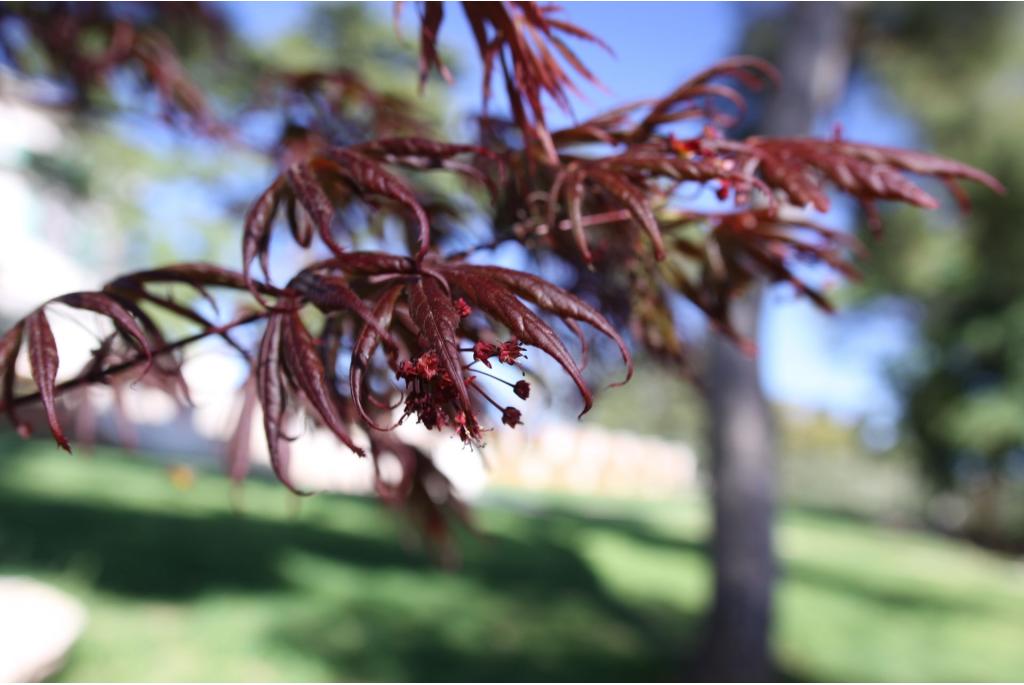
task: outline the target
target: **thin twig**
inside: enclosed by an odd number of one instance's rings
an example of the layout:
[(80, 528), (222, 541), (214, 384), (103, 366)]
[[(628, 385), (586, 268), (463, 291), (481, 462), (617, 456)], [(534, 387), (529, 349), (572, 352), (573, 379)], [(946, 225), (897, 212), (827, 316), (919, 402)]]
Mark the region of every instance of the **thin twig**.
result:
[[(113, 376), (128, 370), (148, 360), (146, 354), (140, 354), (128, 360), (66, 381), (55, 386), (54, 395), (60, 395), (68, 391), (88, 384), (101, 382)], [(152, 352), (153, 357), (169, 353), (211, 335), (222, 335), (229, 330), (264, 318), (270, 313), (265, 311), (251, 314), (222, 326), (211, 327), (193, 335), (168, 344)], [(0, 403), (0, 412), (6, 411), (10, 407), (16, 407), (29, 404), (40, 399), (41, 395), (38, 391), (33, 393), (14, 398), (9, 405)]]

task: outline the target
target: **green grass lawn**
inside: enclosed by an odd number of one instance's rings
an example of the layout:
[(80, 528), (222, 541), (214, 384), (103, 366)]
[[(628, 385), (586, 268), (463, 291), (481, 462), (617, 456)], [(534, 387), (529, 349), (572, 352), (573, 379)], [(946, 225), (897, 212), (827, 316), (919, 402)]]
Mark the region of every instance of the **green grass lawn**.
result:
[[(192, 489), (177, 490), (162, 468), (105, 449), (92, 456), (67, 456), (40, 442), (15, 443), (0, 440), (0, 574), (28, 573), (78, 595), (90, 611), (90, 625), (60, 677), (69, 680), (671, 680), (694, 642), (709, 590), (704, 510), (698, 501), (620, 502), (503, 494), (481, 504), (476, 511), (480, 536), (463, 538), (461, 567), (447, 571), (435, 564), (400, 520), (372, 501), (328, 495), (297, 501), (273, 483), (251, 482), (244, 488), (244, 512), (234, 513), (225, 479), (202, 474)], [(785, 677), (818, 680), (1019, 680), (1024, 678), (1024, 564), (928, 534), (888, 529), (827, 513), (789, 510), (783, 517), (779, 541), (784, 558), (775, 646)]]

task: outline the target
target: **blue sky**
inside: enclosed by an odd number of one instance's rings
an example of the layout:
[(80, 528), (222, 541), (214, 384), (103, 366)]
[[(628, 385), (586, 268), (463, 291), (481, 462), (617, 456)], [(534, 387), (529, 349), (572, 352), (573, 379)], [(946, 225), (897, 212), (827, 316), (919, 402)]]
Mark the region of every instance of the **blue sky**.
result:
[[(865, 418), (883, 428), (894, 421), (898, 405), (885, 380), (885, 365), (894, 362), (910, 343), (913, 329), (893, 316), (856, 317), (856, 323), (842, 313), (831, 317), (818, 312), (813, 306), (779, 288), (770, 294), (762, 326), (763, 382), (771, 398), (810, 409), (826, 411), (836, 419), (851, 422)], [(564, 5), (565, 17), (605, 39), (615, 52), (614, 57), (595, 47), (579, 45), (579, 54), (607, 87), (607, 91), (586, 86), (583, 99), (575, 102), (574, 113), (580, 117), (625, 101), (663, 94), (691, 74), (736, 51), (746, 19), (769, 5), (716, 3), (579, 2)], [(823, 131), (834, 121), (842, 121), (846, 137), (876, 144), (903, 145), (913, 144), (912, 128), (886, 105), (884, 94), (861, 82), (829, 120), (821, 122)], [(453, 96), (460, 107), (470, 111), (478, 106), (480, 71), (471, 37), (460, 11), (451, 8), (440, 33), (444, 45), (465, 55), (463, 77), (453, 88)], [(303, 4), (272, 3), (228, 5), (239, 27), (256, 39), (271, 39), (280, 32), (298, 26), (307, 10)], [(404, 9), (405, 40), (415, 40), (415, 8), (410, 5)], [(850, 215), (841, 208), (827, 216), (833, 226), (848, 225)], [(381, 3), (373, 8), (390, 22), (391, 3)]]

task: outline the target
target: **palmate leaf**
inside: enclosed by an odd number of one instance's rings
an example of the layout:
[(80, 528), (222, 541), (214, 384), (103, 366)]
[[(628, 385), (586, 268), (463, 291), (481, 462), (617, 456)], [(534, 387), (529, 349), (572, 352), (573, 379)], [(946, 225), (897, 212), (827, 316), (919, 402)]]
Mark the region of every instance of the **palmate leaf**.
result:
[(1006, 192), (1003, 186), (992, 176), (971, 166), (932, 155), (896, 149), (837, 140), (819, 140), (804, 138), (774, 138), (754, 137), (743, 142), (742, 152), (757, 161), (759, 173), (773, 187), (783, 192), (792, 204), (799, 205), (812, 205), (820, 211), (827, 211), (829, 206), (824, 183), (826, 179), (839, 189), (866, 203), (881, 199), (901, 201), (928, 209), (938, 208), (938, 201), (910, 180), (904, 172), (935, 177), (951, 183), (959, 179), (975, 181), (998, 193)]
[[(214, 287), (222, 287), (242, 291), (250, 288), (243, 275), (236, 271), (212, 264), (197, 262), (195, 263), (181, 263), (165, 267), (140, 271), (121, 276), (111, 281), (107, 287), (118, 289), (135, 289), (157, 283), (174, 283), (188, 285), (194, 288), (209, 299), (209, 295), (205, 288)], [(261, 292), (272, 292), (269, 287), (261, 283), (256, 283), (251, 286)]]
[[(593, 43), (611, 52), (603, 41), (580, 27), (558, 18), (558, 6), (526, 2), (484, 2), (462, 4), (483, 64), (483, 103), (485, 112), (491, 95), (491, 77), (499, 66), (515, 121), (528, 145), (536, 144), (540, 153), (550, 162), (557, 161), (557, 152), (545, 122), (545, 111), (541, 95), (549, 96), (562, 109), (569, 111), (568, 91), (578, 91), (573, 80), (560, 63), (555, 53), (585, 80), (599, 84), (597, 79), (569, 47), (562, 36)], [(425, 2), (421, 16), (420, 86), (435, 68), (448, 80), (450, 75), (440, 58), (437, 46), (438, 33), (444, 16), (442, 3)]]
[[(578, 365), (550, 324), (523, 303), (533, 304), (542, 312), (563, 320), (573, 330), (579, 332), (578, 323), (589, 324), (615, 342), (632, 373), (631, 358), (623, 340), (599, 312), (571, 294), (535, 276), (507, 269), (429, 259), (418, 265), (414, 260), (381, 253), (351, 253), (314, 264), (295, 279), (287, 292), (295, 292), (294, 307), (308, 302), (327, 314), (346, 311), (360, 325), (349, 364), (349, 398), (335, 398), (335, 404), (351, 402), (356, 414), (373, 428), (385, 430), (393, 421), (380, 415), (381, 403), (366, 404), (365, 378), (372, 370), (374, 353), (383, 342), (388, 350), (388, 365), (409, 383), (406, 412), (415, 414), (430, 427), (454, 426), (465, 440), (479, 439), (474, 395), (493, 402), (473, 379), (475, 374), (464, 358), (459, 340), (474, 342), (474, 360), (503, 355), (506, 363), (515, 363), (523, 344), (533, 346), (552, 356), (573, 379), (584, 399), (584, 412), (591, 407), (592, 397)], [(466, 314), (476, 309), (495, 325), (508, 331), (514, 338), (499, 346), (479, 338), (482, 330), (493, 338), (496, 334), (492, 327), (474, 328), (463, 325)], [(528, 395), (528, 385), (516, 391)], [(426, 410), (434, 413), (424, 419)], [(315, 404), (319, 412), (325, 405)]]
[(299, 293), (304, 300), (312, 304), (325, 314), (341, 311), (353, 311), (368, 325), (375, 328), (377, 333), (383, 338), (386, 343), (393, 344), (386, 330), (378, 326), (376, 317), (369, 307), (343, 278), (327, 274), (319, 274), (313, 271), (303, 270), (290, 282), (289, 287)]
[(281, 344), (284, 313), (274, 313), (268, 319), (258, 352), (255, 372), (257, 396), (262, 409), (264, 430), (267, 441), (271, 465), (275, 475), (284, 485), (297, 494), (307, 494), (300, 491), (293, 485), (289, 475), (289, 462), (290, 452), (284, 429), (287, 412), (285, 385)]
[[(567, 228), (584, 263), (594, 263), (593, 236), (613, 230), (637, 230), (646, 235), (657, 259), (665, 258), (662, 213), (675, 214), (686, 206), (675, 199), (675, 189), (688, 180), (712, 185), (723, 200), (731, 195), (739, 212), (761, 212), (764, 206), (784, 211), (786, 205), (828, 210), (828, 190), (834, 187), (860, 201), (876, 224), (875, 200), (896, 200), (927, 208), (937, 207), (939, 203), (909, 177), (914, 174), (942, 179), (963, 206), (966, 200), (955, 181), (974, 180), (1000, 193), (1003, 187), (991, 176), (970, 166), (930, 155), (839, 140), (751, 137), (744, 140), (726, 140), (722, 128), (736, 123), (746, 108), (742, 90), (756, 90), (779, 79), (774, 67), (756, 58), (741, 56), (727, 59), (686, 81), (663, 98), (624, 105), (551, 135), (558, 152), (558, 164), (530, 148), (508, 154), (512, 173), (505, 195), (514, 199), (506, 211), (517, 235), (544, 235), (557, 242), (559, 228)], [(708, 122), (702, 134), (690, 139), (676, 139), (666, 127), (692, 117)], [(718, 103), (725, 103), (733, 111), (724, 118)], [(544, 197), (546, 204), (540, 205), (531, 198)], [(619, 245), (638, 252), (628, 241)]]
[[(476, 442), (481, 436), (476, 397), (496, 403), (479, 384), (480, 376), (464, 358), (459, 340), (477, 341), (473, 358), (501, 357), (507, 363), (516, 363), (522, 344), (532, 345), (551, 355), (573, 379), (584, 399), (584, 412), (591, 407), (592, 398), (578, 365), (549, 324), (522, 303), (527, 302), (565, 321), (577, 332), (576, 322), (587, 323), (617, 343), (632, 374), (632, 362), (619, 334), (595, 309), (565, 291), (537, 277), (510, 270), (430, 260), (423, 263), (383, 253), (352, 252), (311, 265), (280, 291), (273, 311), (269, 314), (255, 363), (255, 395), (263, 409), (265, 431), (274, 471), (290, 489), (299, 491), (289, 479), (286, 426), (301, 406), (352, 450), (362, 455), (363, 451), (351, 438), (352, 422), (360, 420), (373, 429), (386, 432), (395, 426), (381, 414), (397, 405), (366, 400), (365, 378), (373, 371), (374, 352), (383, 344), (388, 351), (387, 365), (409, 383), (405, 414), (414, 414), (430, 428), (452, 427), (466, 441)], [(499, 346), (475, 339), (475, 329), (461, 325), (470, 307), (475, 307), (491, 321), (516, 337)], [(347, 397), (333, 379), (339, 360), (342, 330), (337, 317), (348, 316), (359, 325), (348, 366)], [(312, 305), (329, 317), (318, 344), (298, 314), (304, 305)], [(502, 420), (512, 426), (519, 422), (519, 410), (501, 405)], [(523, 380), (515, 385), (515, 395), (526, 399), (530, 386)], [(402, 373), (412, 367), (426, 369), (422, 378)]]
[[(560, 155), (557, 166), (528, 148), (506, 154), (512, 171), (495, 222), (510, 226), (516, 238), (535, 237), (570, 260), (618, 272), (624, 259), (655, 275), (645, 295), (632, 298), (634, 306), (621, 313), (631, 318), (638, 339), (677, 359), (679, 350), (671, 301), (661, 290), (677, 293), (697, 304), (720, 330), (741, 342), (729, 326), (729, 303), (755, 279), (788, 282), (822, 309), (832, 308), (826, 297), (803, 280), (795, 264), (800, 261), (823, 262), (849, 278), (857, 276), (849, 255), (851, 244), (841, 233), (808, 223), (798, 210), (806, 205), (826, 211), (832, 187), (860, 201), (875, 228), (875, 201), (894, 200), (934, 209), (939, 203), (912, 180), (913, 175), (932, 176), (944, 182), (964, 208), (967, 204), (957, 180), (972, 180), (1000, 193), (1003, 187), (991, 176), (971, 167), (935, 156), (839, 140), (752, 137), (745, 140), (727, 140), (720, 127), (734, 123), (746, 108), (741, 89), (759, 88), (778, 79), (774, 69), (758, 59), (732, 58), (687, 81), (663, 99), (625, 105), (553, 134)], [(711, 185), (721, 199), (731, 198), (731, 215), (695, 213), (675, 191), (684, 180)], [(667, 126), (692, 117), (709, 122), (700, 136), (677, 140)], [(674, 235), (681, 212), (691, 221), (709, 225), (705, 235), (682, 239)], [(602, 307), (614, 311), (630, 298), (597, 287)], [(693, 268), (678, 270), (678, 262), (695, 262), (698, 278), (693, 278)], [(670, 267), (662, 270), (653, 262), (672, 255)], [(647, 280), (633, 275), (630, 288)]]
[[(716, 161), (684, 157), (673, 151), (667, 142), (659, 146), (647, 146), (608, 157), (591, 159), (563, 158), (569, 160), (555, 175), (550, 187), (533, 189), (528, 195), (545, 199), (544, 215), (535, 217), (534, 232), (543, 225), (543, 233), (550, 233), (564, 222), (571, 231), (574, 243), (586, 264), (594, 261), (588, 234), (600, 227), (615, 224), (627, 229), (638, 228), (650, 243), (657, 259), (665, 258), (665, 249), (659, 211), (669, 200), (675, 187), (685, 181), (711, 182), (720, 181), (738, 187), (750, 187), (770, 196), (770, 188), (759, 178), (744, 174), (733, 165), (725, 168)], [(520, 178), (533, 179), (536, 175), (524, 171)], [(529, 188), (536, 182), (528, 180)]]
[(303, 217), (288, 216), (289, 220), (296, 219), (300, 221), (304, 217), (308, 217), (312, 224), (311, 226), (301, 223), (292, 226), (292, 234), (300, 245), (307, 247), (311, 241), (313, 228), (333, 254), (341, 254), (344, 250), (334, 239), (331, 231), (335, 210), (334, 205), (323, 186), (320, 178), (311, 164), (297, 163), (288, 168), (284, 174), (293, 195), (290, 199), (297, 203), (304, 210)]
[[(346, 403), (333, 383), (335, 357), (324, 358), (325, 340), (318, 345), (302, 321), (299, 312), (304, 303), (313, 304), (326, 314), (347, 311), (355, 313), (366, 324), (363, 336), (374, 335), (377, 341), (384, 340), (391, 344), (386, 325), (344, 282), (330, 275), (321, 275), (307, 270), (297, 277), (283, 294), (274, 312), (270, 314), (261, 341), (255, 364), (256, 394), (263, 411), (265, 433), (274, 473), (293, 491), (299, 492), (288, 476), (289, 453), (285, 433), (286, 423), (296, 408), (304, 404), (318, 423), (330, 429), (339, 440), (360, 457), (366, 453), (350, 438), (350, 424), (339, 408)], [(341, 341), (335, 338), (334, 345)]]
[(141, 325), (131, 313), (115, 299), (105, 293), (77, 292), (58, 297), (51, 301), (61, 303), (76, 309), (89, 310), (99, 313), (111, 319), (120, 331), (136, 343), (138, 348), (146, 355), (147, 365), (141, 374), (146, 374), (152, 362), (152, 352), (149, 341)]
[(634, 185), (627, 176), (598, 167), (589, 171), (588, 178), (602, 188), (618, 202), (627, 209), (632, 217), (645, 231), (652, 242), (656, 257), (660, 259), (664, 257), (665, 252), (660, 230), (655, 215), (648, 198), (649, 194), (645, 188), (641, 186)]
[(625, 343), (613, 326), (595, 309), (573, 294), (533, 274), (495, 266), (482, 267), (463, 264), (455, 264), (449, 266), (443, 273), (476, 273), (480, 278), (505, 287), (519, 297), (528, 301), (568, 322), (577, 321), (588, 324), (609, 338), (616, 344), (627, 367), (627, 376), (623, 382), (627, 382), (632, 376), (633, 368), (631, 356)]
[[(948, 184), (960, 202), (956, 180), (974, 180), (999, 193), (1004, 187), (993, 177), (973, 167), (935, 156), (861, 144), (803, 139), (775, 139), (753, 138), (743, 141), (725, 141), (713, 135), (693, 143), (693, 148), (705, 151), (701, 154), (680, 154), (668, 139), (660, 150), (652, 146), (610, 157), (591, 160), (574, 160), (558, 173), (545, 194), (548, 204), (542, 223), (548, 230), (559, 223), (562, 207), (572, 231), (574, 241), (585, 262), (593, 262), (589, 233), (603, 224), (622, 222), (615, 210), (626, 209), (633, 223), (649, 237), (657, 259), (665, 257), (662, 222), (656, 202), (663, 206), (671, 197), (671, 186), (683, 181), (718, 182), (722, 190), (734, 189), (742, 209), (754, 209), (755, 202), (767, 202), (772, 212), (786, 209), (782, 205), (807, 206), (826, 212), (831, 204), (827, 192), (832, 185), (870, 208), (878, 200), (896, 200), (927, 208), (937, 208), (938, 201), (912, 181), (907, 174), (933, 176)], [(608, 216), (609, 220), (590, 219)]]
[(252, 424), (258, 402), (255, 377), (250, 376), (241, 389), (241, 402), (237, 419), (226, 448), (225, 461), (226, 471), (233, 482), (242, 482), (248, 474), (250, 465)]
[[(208, 288), (228, 288), (248, 295), (249, 289), (241, 273), (213, 265), (198, 263), (186, 263), (128, 274), (114, 279), (99, 292), (76, 292), (54, 298), (8, 330), (0, 341), (0, 376), (3, 393), (1, 403), (10, 420), (24, 433), (28, 428), (18, 421), (15, 411), (17, 405), (37, 397), (43, 405), (52, 434), (61, 446), (67, 448), (67, 441), (57, 419), (56, 394), (91, 383), (107, 383), (117, 390), (121, 374), (134, 369), (152, 385), (188, 402), (188, 391), (176, 353), (184, 345), (208, 335), (219, 335), (248, 358), (248, 352), (227, 334), (228, 328), (260, 318), (251, 313), (225, 325), (215, 325), (188, 305), (150, 291), (149, 286), (164, 284), (188, 284), (216, 307)], [(83, 367), (58, 386), (55, 381), (60, 362), (45, 309), (54, 304), (97, 313), (112, 321), (114, 332), (102, 338)], [(200, 332), (170, 344), (143, 305), (152, 306), (200, 325)], [(22, 344), (29, 361), (37, 393), (18, 397), (14, 395), (15, 362)], [(253, 282), (251, 288), (260, 293), (275, 292), (263, 283)]]
[[(774, 66), (760, 58), (742, 55), (724, 59), (684, 82), (670, 93), (654, 103), (639, 124), (626, 135), (631, 142), (641, 142), (646, 140), (661, 126), (694, 117), (699, 117), (720, 128), (729, 128), (741, 119), (747, 109), (744, 94), (732, 85), (733, 81), (746, 91), (758, 91), (769, 85), (778, 85), (781, 76)], [(727, 102), (734, 110), (733, 114), (723, 118), (716, 106), (719, 101)]]
[(145, 330), (145, 326), (133, 313), (114, 298), (104, 292), (77, 292), (54, 298), (18, 322), (0, 338), (0, 375), (2, 379), (3, 401), (8, 417), (23, 433), (28, 429), (17, 420), (14, 407), (16, 400), (14, 395), (15, 365), (20, 347), (24, 345), (32, 376), (52, 434), (59, 446), (70, 452), (70, 446), (58, 419), (56, 401), (56, 379), (60, 361), (56, 341), (44, 309), (50, 304), (59, 303), (76, 309), (92, 311), (104, 315), (113, 322), (116, 332), (93, 353), (101, 363), (109, 351), (111, 342), (119, 336), (140, 352), (147, 363), (143, 373), (149, 369), (153, 359), (151, 341)]
[(504, 170), (503, 161), (499, 155), (486, 148), (473, 145), (454, 144), (422, 138), (405, 137), (380, 139), (354, 146), (353, 149), (373, 157), (385, 163), (398, 165), (404, 168), (413, 170), (444, 169), (455, 172), (486, 187), (493, 200), (498, 189), (492, 174), (459, 158), (468, 155), (479, 160), (485, 159), (497, 166), (500, 175)]
[(418, 232), (417, 260), (422, 258), (430, 248), (430, 222), (426, 211), (410, 186), (385, 167), (389, 164), (413, 170), (441, 169), (449, 170), (486, 185), (493, 193), (494, 185), (483, 171), (456, 158), (469, 154), (496, 160), (496, 156), (482, 148), (444, 143), (420, 138), (392, 138), (347, 148), (323, 147), (304, 160), (291, 163), (260, 196), (248, 211), (243, 232), (242, 249), (243, 275), (251, 281), (251, 264), (258, 259), (264, 276), (269, 279), (269, 248), (271, 232), (280, 206), (284, 202), (292, 236), (300, 246), (309, 247), (314, 230), (335, 257), (343, 256), (346, 249), (333, 238), (333, 222), (336, 211), (356, 198), (386, 200), (401, 207), (414, 219)]
[(618, 346), (628, 370), (625, 382), (631, 378), (633, 371), (631, 356), (622, 338), (601, 314), (574, 295), (534, 275), (498, 267), (463, 265), (450, 265), (440, 270), (459, 293), (464, 293), (468, 301), (484, 309), (491, 317), (500, 322), (524, 343), (540, 348), (557, 361), (575, 382), (584, 399), (583, 414), (592, 407), (592, 397), (582, 377), (582, 372), (554, 330), (542, 319), (521, 303), (518, 298), (537, 305), (541, 310), (557, 316), (568, 324), (577, 321), (589, 324), (609, 338)]
[(751, 212), (713, 217), (691, 217), (698, 221), (707, 222), (710, 230), (703, 246), (689, 243), (680, 238), (673, 246), (694, 258), (700, 265), (699, 281), (677, 281), (675, 285), (708, 314), (719, 330), (738, 341), (739, 337), (732, 328), (728, 318), (728, 306), (732, 298), (757, 278), (764, 278), (770, 282), (786, 282), (824, 311), (831, 312), (832, 306), (824, 295), (797, 274), (797, 262), (813, 262), (827, 265), (848, 278), (856, 279), (860, 275), (850, 260), (851, 255), (863, 252), (859, 242), (850, 236), (836, 232), (805, 219), (793, 218), (784, 222), (768, 212), (756, 213)]
[(581, 415), (592, 407), (593, 399), (590, 391), (583, 379), (581, 371), (569, 352), (553, 329), (536, 314), (520, 302), (510, 289), (497, 286), (483, 274), (475, 271), (460, 271), (450, 270), (445, 273), (450, 280), (472, 305), (479, 307), (489, 316), (503, 325), (521, 342), (541, 349), (558, 362), (574, 381), (584, 401), (584, 407)]
[[(394, 433), (375, 433), (371, 438), (371, 453), (374, 458), (377, 494), (386, 503), (397, 507), (435, 542), (444, 545), (449, 544), (448, 533), (453, 519), (465, 525), (470, 523), (468, 510), (452, 483), (437, 467), (426, 452), (397, 438)], [(389, 482), (382, 477), (380, 466), (382, 459), (392, 457), (401, 469), (399, 478)]]
[[(116, 278), (105, 286), (103, 292), (131, 311), (132, 315), (141, 322), (147, 333), (155, 342), (157, 348), (166, 344), (153, 321), (139, 306), (146, 302), (213, 331), (244, 357), (248, 358), (249, 352), (225, 331), (218, 331), (215, 324), (192, 307), (151, 291), (148, 286), (168, 284), (190, 285), (217, 312), (218, 304), (208, 289), (213, 288), (224, 288), (246, 293), (253, 292), (258, 298), (278, 292), (264, 283), (255, 281), (236, 271), (205, 263), (184, 263), (171, 266), (132, 273)], [(179, 385), (184, 391), (185, 387), (179, 369), (171, 367), (162, 369), (177, 379)]]

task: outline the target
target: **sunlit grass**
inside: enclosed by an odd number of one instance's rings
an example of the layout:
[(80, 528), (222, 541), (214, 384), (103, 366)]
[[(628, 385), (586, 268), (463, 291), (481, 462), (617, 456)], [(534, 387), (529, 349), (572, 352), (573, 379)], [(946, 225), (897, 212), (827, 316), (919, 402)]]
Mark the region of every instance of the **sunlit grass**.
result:
[[(70, 680), (663, 680), (677, 678), (696, 638), (711, 582), (703, 545), (708, 523), (700, 501), (634, 502), (498, 493), (476, 509), (480, 536), (461, 536), (462, 565), (443, 570), (417, 545), (400, 519), (370, 500), (330, 496), (296, 501), (273, 483), (254, 481), (245, 486), (243, 513), (235, 513), (226, 480), (201, 473), (190, 489), (178, 490), (163, 468), (104, 449), (94, 457), (62, 455), (41, 442), (18, 445), (4, 440), (0, 464), (0, 573), (29, 573), (76, 594), (89, 608), (91, 623), (60, 678)], [(954, 541), (823, 513), (790, 510), (784, 516), (779, 541), (784, 558), (775, 643), (784, 677), (830, 680), (1016, 680), (1024, 670), (1024, 565)]]

